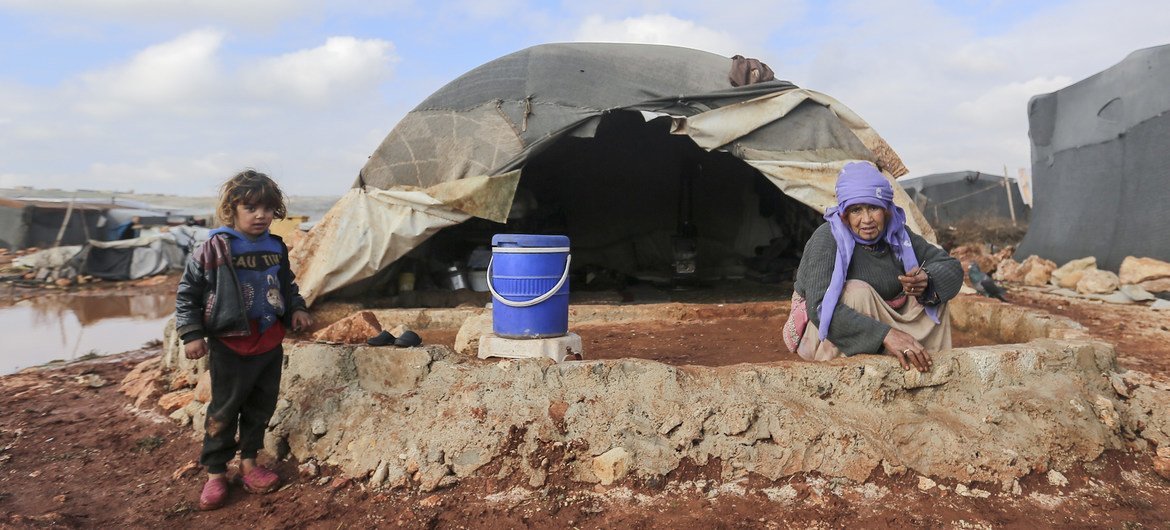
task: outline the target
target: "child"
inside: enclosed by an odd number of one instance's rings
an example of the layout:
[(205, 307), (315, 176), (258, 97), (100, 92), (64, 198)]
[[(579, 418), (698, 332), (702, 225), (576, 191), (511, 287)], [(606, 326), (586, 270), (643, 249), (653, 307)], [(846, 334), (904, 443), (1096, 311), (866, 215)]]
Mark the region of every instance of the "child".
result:
[(256, 455), (263, 445), (264, 432), (276, 406), (283, 358), (282, 342), (287, 325), (297, 332), (313, 324), (289, 266), (288, 250), (281, 239), (267, 231), (274, 218), (284, 218), (286, 211), (284, 197), (276, 183), (264, 174), (248, 169), (231, 178), (221, 186), (217, 215), (225, 225), (212, 231), (209, 239), (192, 253), (179, 285), (176, 300), (176, 325), (188, 359), (199, 359), (210, 352), (212, 399), (207, 411), (204, 442), (199, 462), (208, 468), (208, 479), (200, 495), (200, 510), (221, 508), (227, 497), (226, 465), (239, 450), (244, 489), (252, 493), (270, 493), (280, 484), (278, 475), (256, 464)]

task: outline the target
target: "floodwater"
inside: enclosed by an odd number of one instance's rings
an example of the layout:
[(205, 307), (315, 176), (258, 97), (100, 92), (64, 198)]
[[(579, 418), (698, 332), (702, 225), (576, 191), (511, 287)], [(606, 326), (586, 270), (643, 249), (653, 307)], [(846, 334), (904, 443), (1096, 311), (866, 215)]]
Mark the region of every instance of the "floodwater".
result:
[(0, 375), (12, 373), (24, 368), (42, 364), (55, 360), (73, 360), (89, 354), (101, 355), (135, 350), (150, 342), (163, 339), (164, 325), (174, 312), (174, 295), (167, 293), (155, 294), (106, 294), (99, 296), (43, 296), (0, 308), (0, 332), (3, 336), (0, 346)]

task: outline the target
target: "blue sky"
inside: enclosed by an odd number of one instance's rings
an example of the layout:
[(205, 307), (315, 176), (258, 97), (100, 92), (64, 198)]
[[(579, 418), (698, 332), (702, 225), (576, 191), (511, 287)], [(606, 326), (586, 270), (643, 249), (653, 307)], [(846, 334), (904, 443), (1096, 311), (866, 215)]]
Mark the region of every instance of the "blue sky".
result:
[(1136, 49), (1170, 43), (1170, 4), (1163, 0), (999, 1), (801, 1), (598, 0), (591, 2), (541, 2), (520, 0), (386, 1), (250, 0), (0, 0), (0, 186), (129, 190), (211, 196), (219, 182), (244, 166), (273, 173), (290, 194), (340, 195), (349, 187), (365, 160), (400, 117), (440, 86), (479, 64), (534, 44), (563, 41), (643, 42), (687, 46), (727, 55), (739, 53), (764, 60), (781, 78), (833, 96), (868, 120), (902, 156), (912, 174), (969, 169), (992, 172), (1030, 167), (1025, 106), (1030, 96), (1059, 89), (1115, 64)]

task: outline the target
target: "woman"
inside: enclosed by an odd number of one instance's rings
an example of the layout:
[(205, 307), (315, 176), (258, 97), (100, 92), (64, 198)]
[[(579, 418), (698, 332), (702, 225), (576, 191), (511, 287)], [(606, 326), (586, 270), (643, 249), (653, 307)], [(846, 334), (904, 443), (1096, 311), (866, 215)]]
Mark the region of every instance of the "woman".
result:
[(837, 206), (828, 209), (824, 217), (828, 222), (818, 228), (807, 242), (794, 286), (793, 310), (783, 332), (789, 348), (807, 360), (824, 360), (861, 353), (888, 354), (897, 358), (904, 369), (929, 370), (932, 364), (931, 353), (951, 348), (951, 331), (945, 303), (957, 294), (963, 282), (961, 263), (905, 226), (905, 212), (893, 203), (893, 189), (889, 181), (870, 163), (850, 163), (840, 172), (836, 186)]

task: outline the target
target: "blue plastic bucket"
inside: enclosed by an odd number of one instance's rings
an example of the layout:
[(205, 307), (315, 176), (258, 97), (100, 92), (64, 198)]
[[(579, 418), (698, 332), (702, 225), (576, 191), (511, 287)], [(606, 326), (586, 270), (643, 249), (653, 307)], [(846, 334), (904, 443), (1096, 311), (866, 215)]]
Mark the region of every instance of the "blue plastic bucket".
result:
[(561, 337), (568, 332), (569, 267), (571, 258), (568, 237), (556, 235), (498, 234), (492, 237), (492, 256), (487, 272), (487, 285), (492, 294), (493, 331), (498, 336), (516, 339)]

